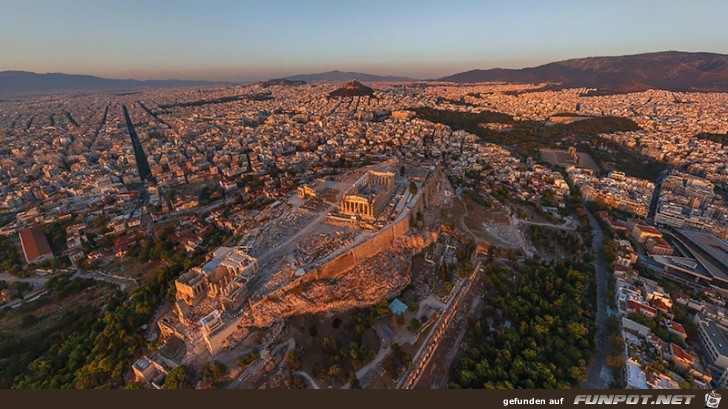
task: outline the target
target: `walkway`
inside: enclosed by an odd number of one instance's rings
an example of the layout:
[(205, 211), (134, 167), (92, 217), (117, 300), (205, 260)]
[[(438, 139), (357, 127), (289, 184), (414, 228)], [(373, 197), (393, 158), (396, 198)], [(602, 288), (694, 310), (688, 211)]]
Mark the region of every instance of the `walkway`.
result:
[(300, 376), (307, 380), (311, 386), (315, 389), (321, 389), (314, 379), (313, 377), (312, 377), (307, 373), (303, 371), (294, 371), (293, 374), (299, 376)]
[(606, 365), (606, 339), (607, 337), (606, 322), (609, 316), (609, 309), (606, 291), (607, 289), (607, 266), (601, 250), (603, 239), (603, 232), (598, 222), (592, 213), (584, 205), (593, 233), (592, 247), (596, 257), (594, 264), (596, 272), (597, 306), (595, 344), (595, 350), (593, 355), (590, 360), (587, 371), (587, 377), (581, 388), (602, 389), (608, 388), (611, 375)]

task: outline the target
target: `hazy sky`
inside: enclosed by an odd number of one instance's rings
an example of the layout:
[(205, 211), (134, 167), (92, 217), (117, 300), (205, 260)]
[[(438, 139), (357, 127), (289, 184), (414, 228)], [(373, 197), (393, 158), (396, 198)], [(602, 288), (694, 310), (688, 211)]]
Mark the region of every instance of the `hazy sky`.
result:
[(0, 0), (0, 70), (79, 73), (121, 78), (169, 78), (227, 80), (257, 80), (302, 73), (341, 70), (431, 78), (476, 68), (524, 67), (567, 58), (673, 50), (728, 53), (728, 9), (724, 0), (653, 0), (506, 1), (424, 0), (251, 1), (197, 0)]

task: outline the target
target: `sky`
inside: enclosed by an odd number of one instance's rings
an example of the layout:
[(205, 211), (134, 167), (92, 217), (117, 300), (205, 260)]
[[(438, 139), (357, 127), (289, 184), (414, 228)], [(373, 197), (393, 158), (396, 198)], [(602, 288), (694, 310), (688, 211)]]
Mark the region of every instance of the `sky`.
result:
[(723, 0), (579, 0), (511, 0), (507, 1), (425, 0), (302, 0), (298, 1), (270, 0), (0, 0), (0, 69), (97, 75), (112, 78), (253, 81), (336, 69), (386, 75), (402, 75), (420, 79), (435, 78), (477, 68), (520, 68), (571, 58), (671, 50), (728, 53), (728, 8)]

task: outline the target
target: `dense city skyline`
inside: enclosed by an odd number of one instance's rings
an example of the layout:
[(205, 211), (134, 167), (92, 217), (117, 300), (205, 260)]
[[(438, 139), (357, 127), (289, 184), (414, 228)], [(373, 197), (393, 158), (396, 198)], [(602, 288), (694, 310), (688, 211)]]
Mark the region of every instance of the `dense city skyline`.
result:
[(251, 81), (291, 75), (338, 70), (429, 79), (477, 68), (522, 68), (570, 58), (626, 54), (670, 50), (728, 53), (724, 40), (728, 35), (725, 7), (715, 0), (689, 4), (677, 2), (623, 1), (584, 4), (580, 2), (498, 4), (494, 2), (458, 2), (445, 5), (437, 2), (318, 2), (232, 3), (158, 2), (154, 4), (73, 1), (53, 2), (42, 1), (8, 2), (0, 19), (0, 48), (4, 49), (0, 69), (96, 75), (111, 78)]

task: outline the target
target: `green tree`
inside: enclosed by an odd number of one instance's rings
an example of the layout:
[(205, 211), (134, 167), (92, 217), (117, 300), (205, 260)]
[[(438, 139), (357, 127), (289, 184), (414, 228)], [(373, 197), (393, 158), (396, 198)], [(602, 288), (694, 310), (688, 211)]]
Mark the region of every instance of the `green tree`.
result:
[(236, 364), (242, 368), (246, 368), (251, 364), (258, 359), (259, 355), (255, 352), (252, 352), (245, 355), (241, 356), (236, 359)]
[(408, 330), (413, 333), (417, 333), (420, 329), (422, 326), (422, 322), (421, 324), (420, 320), (415, 317), (413, 318), (412, 318), (408, 326)]
[(300, 368), (300, 361), (297, 355), (294, 350), (290, 350), (286, 352), (285, 359), (286, 364), (289, 370), (294, 371)]
[(192, 383), (190, 370), (184, 365), (180, 365), (169, 372), (166, 377), (165, 382), (165, 389), (188, 389), (192, 387)]
[(222, 363), (218, 361), (215, 360), (207, 362), (203, 367), (202, 370), (202, 382), (205, 387), (211, 387), (216, 385), (220, 381), (227, 375), (227, 367)]

